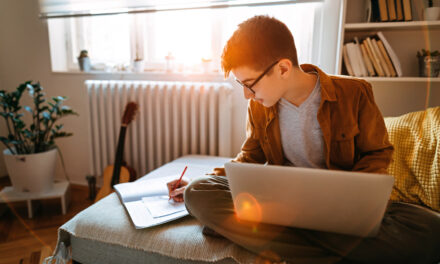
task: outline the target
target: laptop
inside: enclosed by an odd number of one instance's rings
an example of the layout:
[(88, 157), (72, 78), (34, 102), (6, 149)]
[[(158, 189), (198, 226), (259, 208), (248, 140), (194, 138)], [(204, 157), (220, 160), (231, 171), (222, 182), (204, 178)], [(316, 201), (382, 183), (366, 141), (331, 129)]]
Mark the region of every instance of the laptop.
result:
[(379, 231), (380, 225), (389, 200), (394, 180), (391, 175), (343, 171), (292, 167), (284, 166), (229, 162), (225, 164), (226, 173), (233, 199), (236, 213), (239, 219), (263, 223), (344, 234), (365, 237), (376, 236)]

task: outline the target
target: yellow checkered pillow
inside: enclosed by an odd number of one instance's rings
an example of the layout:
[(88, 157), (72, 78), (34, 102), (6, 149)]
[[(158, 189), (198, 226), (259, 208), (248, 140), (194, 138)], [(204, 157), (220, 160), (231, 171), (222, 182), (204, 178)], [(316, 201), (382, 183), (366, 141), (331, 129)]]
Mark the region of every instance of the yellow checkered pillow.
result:
[(388, 169), (388, 173), (394, 176), (395, 182), (391, 196), (391, 200), (400, 201), (424, 205), (429, 207), (434, 210), (440, 211), (440, 106), (423, 111), (410, 113), (397, 117), (385, 118), (385, 122), (387, 127), (390, 139), (395, 148), (393, 159)]

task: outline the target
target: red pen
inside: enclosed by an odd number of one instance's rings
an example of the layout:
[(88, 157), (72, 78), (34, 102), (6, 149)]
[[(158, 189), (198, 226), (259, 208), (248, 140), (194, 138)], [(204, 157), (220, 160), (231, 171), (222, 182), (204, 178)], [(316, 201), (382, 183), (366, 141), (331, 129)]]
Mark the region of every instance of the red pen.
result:
[[(187, 169), (187, 167), (186, 165), (179, 179), (176, 184), (175, 183), (171, 191), (174, 191), (179, 185), (183, 177), (183, 176), (185, 173)], [(170, 195), (169, 200), (172, 198)]]

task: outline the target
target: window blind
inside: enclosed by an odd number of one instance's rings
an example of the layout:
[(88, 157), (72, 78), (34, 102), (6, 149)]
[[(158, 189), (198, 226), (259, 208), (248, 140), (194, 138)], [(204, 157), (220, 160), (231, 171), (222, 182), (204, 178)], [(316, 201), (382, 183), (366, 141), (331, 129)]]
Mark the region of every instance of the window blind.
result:
[(39, 0), (40, 8), (40, 18), (52, 18), (75, 17), (85, 16), (106, 15), (130, 13), (145, 13), (162, 11), (187, 10), (213, 8), (223, 8), (243, 6), (281, 5), (282, 4), (320, 2), (323, 0)]

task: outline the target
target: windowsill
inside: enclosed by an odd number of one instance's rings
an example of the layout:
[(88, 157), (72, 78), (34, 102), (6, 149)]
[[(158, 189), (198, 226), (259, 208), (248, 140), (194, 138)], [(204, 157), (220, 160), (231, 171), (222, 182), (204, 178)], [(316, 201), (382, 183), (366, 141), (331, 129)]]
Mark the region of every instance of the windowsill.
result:
[(105, 76), (106, 78), (117, 79), (125, 79), (130, 78), (143, 80), (147, 79), (162, 80), (174, 80), (178, 81), (183, 80), (217, 81), (218, 82), (225, 81), (224, 75), (222, 73), (218, 73), (212, 72), (213, 73), (190, 72), (164, 72), (155, 71), (157, 72), (149, 71), (140, 72), (118, 71), (111, 72), (103, 71), (87, 71), (89, 72), (70, 70), (72, 71), (52, 71), (52, 73), (56, 75), (83, 76)]

